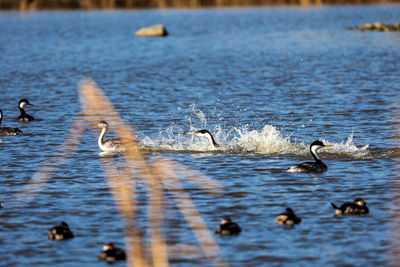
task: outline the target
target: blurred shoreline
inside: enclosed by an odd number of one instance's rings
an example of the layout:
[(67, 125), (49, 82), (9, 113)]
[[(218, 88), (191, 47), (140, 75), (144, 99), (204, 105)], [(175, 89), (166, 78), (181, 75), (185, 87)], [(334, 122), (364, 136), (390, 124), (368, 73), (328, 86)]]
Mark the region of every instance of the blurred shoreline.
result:
[(310, 6), (333, 5), (357, 5), (380, 4), (400, 4), (400, 0), (325, 0), (0, 0), (0, 10), (19, 10), (23, 11), (28, 10), (65, 9), (84, 9), (88, 10), (95, 9), (132, 9), (155, 8), (197, 8), (220, 7), (238, 7), (261, 6)]

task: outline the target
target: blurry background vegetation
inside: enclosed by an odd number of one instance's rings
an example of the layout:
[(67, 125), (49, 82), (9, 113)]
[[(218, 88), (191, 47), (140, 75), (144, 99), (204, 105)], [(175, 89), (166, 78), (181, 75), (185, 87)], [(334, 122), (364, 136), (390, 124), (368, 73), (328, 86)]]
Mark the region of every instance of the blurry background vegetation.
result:
[(306, 6), (310, 5), (339, 4), (374, 4), (378, 3), (382, 4), (387, 3), (400, 3), (400, 0), (0, 0), (0, 9), (16, 9), (20, 10), (35, 9), (102, 9), (125, 8), (161, 8), (176, 7), (181, 8), (186, 7), (190, 8), (203, 7), (242, 6), (278, 5), (297, 5)]

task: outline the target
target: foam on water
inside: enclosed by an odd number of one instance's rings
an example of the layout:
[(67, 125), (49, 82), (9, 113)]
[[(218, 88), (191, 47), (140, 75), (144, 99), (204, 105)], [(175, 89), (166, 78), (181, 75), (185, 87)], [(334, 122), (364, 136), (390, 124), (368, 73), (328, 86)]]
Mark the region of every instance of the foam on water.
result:
[[(207, 118), (203, 111), (197, 108), (194, 103), (185, 111), (189, 112), (184, 116), (190, 126), (186, 128), (181, 125), (172, 124), (164, 130), (160, 131), (156, 137), (145, 136), (142, 140), (141, 144), (143, 149), (153, 151), (170, 151), (194, 153), (199, 152), (234, 153), (255, 153), (269, 155), (292, 155), (308, 157), (310, 155), (309, 146), (312, 140), (298, 143), (291, 141), (290, 135), (285, 135), (284, 130), (280, 130), (273, 125), (265, 124), (261, 130), (253, 129), (249, 129), (248, 125), (228, 128), (219, 124), (212, 127), (207, 127)], [(332, 141), (321, 139), (324, 144), (332, 145), (332, 147), (320, 150), (321, 154), (328, 154), (330, 157), (361, 158), (368, 156), (371, 152), (368, 150), (369, 144), (359, 147), (354, 144), (354, 136), (352, 132), (346, 139), (336, 143)], [(194, 132), (203, 129), (207, 129), (213, 134), (215, 141), (221, 146), (215, 149), (207, 138), (191, 135), (183, 134), (186, 132)], [(240, 122), (236, 125), (241, 125)]]
[[(286, 155), (309, 156), (309, 144), (291, 142), (290, 136), (286, 136), (274, 126), (266, 124), (260, 131), (254, 130), (250, 130), (246, 127), (230, 129), (224, 129), (219, 125), (210, 130), (220, 147), (214, 148), (208, 139), (191, 135), (184, 135), (186, 131), (175, 125), (171, 125), (164, 131), (160, 131), (158, 135), (154, 138), (146, 136), (142, 141), (142, 145), (144, 149), (155, 151), (197, 152), (209, 152), (211, 151), (221, 153), (256, 153), (270, 155)], [(320, 151), (323, 153), (349, 158), (362, 158), (366, 156), (370, 153), (368, 149), (369, 145), (358, 147), (354, 144), (352, 132), (348, 138), (337, 143), (322, 139), (321, 141), (325, 144), (334, 146)], [(190, 127), (190, 131), (200, 130), (200, 128)]]
[(239, 136), (238, 137), (234, 137), (232, 141), (237, 148), (241, 151), (245, 151), (266, 154), (283, 153), (288, 154), (296, 149), (297, 145), (290, 142), (290, 136), (285, 137), (276, 127), (266, 124), (261, 131), (244, 129), (235, 129), (235, 130)]
[(345, 156), (357, 158), (362, 158), (370, 154), (370, 151), (368, 150), (369, 144), (359, 147), (355, 146), (354, 141), (353, 143), (354, 136), (352, 132), (347, 139), (346, 141), (343, 140), (339, 143), (332, 143), (328, 141), (323, 139), (321, 140), (324, 144), (333, 145), (333, 147), (326, 149), (325, 150), (326, 153), (334, 154), (342, 156)]

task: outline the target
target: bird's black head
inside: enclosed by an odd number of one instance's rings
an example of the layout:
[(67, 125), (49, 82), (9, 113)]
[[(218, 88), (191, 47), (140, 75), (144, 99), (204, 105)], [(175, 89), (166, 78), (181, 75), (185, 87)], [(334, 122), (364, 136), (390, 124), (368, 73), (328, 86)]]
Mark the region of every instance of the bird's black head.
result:
[(203, 130), (199, 130), (195, 132), (201, 134), (207, 134), (207, 133), (211, 135), (211, 134), (208, 130), (204, 129)]
[(59, 224), (62, 226), (66, 228), (69, 228), (69, 225), (64, 221), (63, 221)]
[(102, 250), (102, 251), (106, 251), (113, 250), (115, 247), (113, 243), (112, 242), (108, 242), (104, 244)]
[(221, 225), (232, 222), (231, 218), (228, 216), (224, 216), (221, 222)]
[(285, 213), (290, 214), (294, 214), (294, 211), (290, 208), (286, 208)]
[(21, 99), (19, 102), (19, 108), (23, 108), (27, 105), (33, 105), (31, 104), (30, 103), (27, 99)]
[(366, 203), (362, 198), (358, 198), (354, 200), (354, 203), (360, 206), (365, 206), (366, 204)]
[(321, 141), (317, 140), (316, 140), (312, 142), (310, 146), (310, 147), (317, 146), (324, 147), (325, 146)]

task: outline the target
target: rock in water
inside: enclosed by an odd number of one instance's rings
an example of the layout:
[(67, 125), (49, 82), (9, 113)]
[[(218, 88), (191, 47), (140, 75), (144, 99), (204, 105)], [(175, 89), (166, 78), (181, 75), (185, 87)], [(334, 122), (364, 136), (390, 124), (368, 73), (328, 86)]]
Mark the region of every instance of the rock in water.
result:
[(364, 24), (354, 27), (347, 27), (347, 29), (352, 30), (371, 31), (391, 32), (394, 31), (400, 31), (400, 23), (389, 24), (379, 23), (381, 22), (377, 22), (375, 23), (368, 23)]
[(150, 27), (141, 28), (141, 29), (137, 31), (135, 35), (138, 37), (158, 37), (167, 36), (168, 34), (167, 30), (166, 30), (164, 25), (160, 24), (159, 25), (155, 25)]

